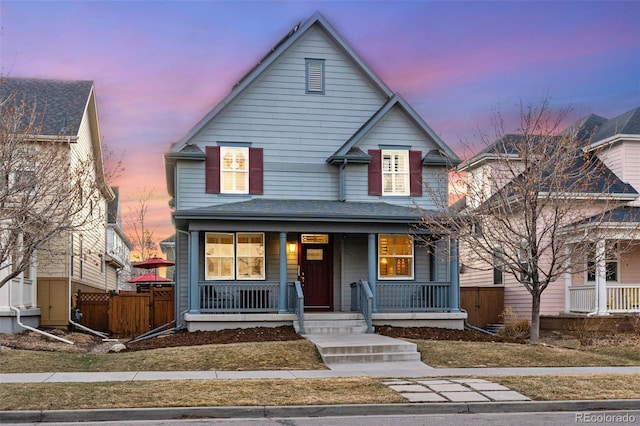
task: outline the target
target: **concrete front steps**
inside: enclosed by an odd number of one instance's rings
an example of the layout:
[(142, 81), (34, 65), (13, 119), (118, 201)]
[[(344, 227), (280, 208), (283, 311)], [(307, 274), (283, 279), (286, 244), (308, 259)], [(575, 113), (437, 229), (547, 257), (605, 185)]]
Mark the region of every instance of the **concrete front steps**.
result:
[[(340, 364), (360, 364), (397, 363), (420, 363), (420, 355), (415, 344), (401, 340), (366, 332), (367, 328), (366, 322), (360, 313), (331, 313), (309, 314), (305, 313), (304, 324), (305, 333), (303, 336), (315, 344), (325, 364), (329, 366)], [(293, 327), (298, 331), (300, 326), (296, 322)]]

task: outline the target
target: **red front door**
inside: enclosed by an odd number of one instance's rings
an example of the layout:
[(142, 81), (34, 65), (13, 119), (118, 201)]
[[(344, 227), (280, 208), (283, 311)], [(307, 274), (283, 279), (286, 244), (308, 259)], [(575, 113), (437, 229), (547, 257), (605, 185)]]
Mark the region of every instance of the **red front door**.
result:
[(301, 246), (300, 267), (301, 279), (303, 279), (303, 286), (305, 309), (328, 310), (332, 309), (333, 286), (332, 273), (332, 253), (330, 244), (306, 244), (302, 242)]

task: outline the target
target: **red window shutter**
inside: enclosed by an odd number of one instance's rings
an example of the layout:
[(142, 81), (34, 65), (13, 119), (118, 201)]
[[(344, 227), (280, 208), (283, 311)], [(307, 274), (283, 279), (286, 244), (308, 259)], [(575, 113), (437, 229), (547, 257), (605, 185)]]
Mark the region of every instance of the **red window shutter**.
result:
[(373, 196), (378, 195), (382, 195), (382, 159), (381, 150), (369, 149), (368, 153), (371, 157), (371, 161), (368, 167), (368, 194)]
[(263, 148), (249, 148), (249, 194), (259, 195), (263, 194)]
[(205, 175), (205, 187), (206, 193), (220, 193), (220, 148), (217, 146), (206, 146)]
[(409, 151), (410, 189), (410, 196), (422, 196), (422, 188), (423, 184), (422, 179), (422, 155), (421, 151)]

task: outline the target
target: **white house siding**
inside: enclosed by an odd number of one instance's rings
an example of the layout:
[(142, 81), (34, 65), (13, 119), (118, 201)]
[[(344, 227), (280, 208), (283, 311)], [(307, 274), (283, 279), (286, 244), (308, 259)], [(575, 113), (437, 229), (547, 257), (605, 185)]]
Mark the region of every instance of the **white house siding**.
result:
[(640, 284), (640, 246), (635, 245), (628, 248), (629, 249), (622, 254), (619, 264), (620, 277), (619, 279), (621, 284)]
[[(252, 83), (192, 139), (204, 151), (205, 146), (228, 142), (251, 143), (253, 147), (264, 147), (264, 196), (271, 198), (305, 198), (312, 192), (315, 199), (338, 199), (338, 168), (327, 165), (324, 161), (366, 122), (385, 102), (385, 96), (374, 88), (363, 75), (329, 39), (322, 30), (315, 28), (305, 34)], [(179, 210), (229, 202), (228, 198), (204, 193), (204, 165), (200, 162), (194, 165), (178, 162), (177, 172), (176, 205)], [(325, 59), (325, 95), (305, 94), (305, 58)]]
[[(524, 286), (519, 283), (512, 277), (506, 275), (506, 282), (504, 296), (504, 301), (505, 309), (511, 307), (519, 318), (530, 319), (531, 313), (532, 296)], [(558, 315), (564, 311), (564, 278), (561, 278), (549, 284), (549, 285), (542, 294), (540, 311), (541, 315)]]
[[(116, 290), (116, 283), (106, 283), (106, 271), (103, 264), (106, 247), (106, 220), (107, 202), (103, 193), (98, 193), (91, 212), (89, 204), (80, 215), (87, 215), (91, 217), (90, 222), (83, 226), (81, 230), (74, 233), (74, 273), (72, 278), (77, 284), (94, 291), (101, 290)], [(48, 278), (55, 277), (59, 278), (68, 277), (69, 253), (68, 249), (70, 240), (67, 233), (51, 243), (52, 251), (45, 251), (40, 255), (38, 264), (39, 276)], [(85, 111), (79, 129), (77, 142), (71, 143), (69, 151), (71, 170), (81, 162), (89, 159), (94, 160), (91, 123), (89, 116)], [(82, 274), (80, 274), (80, 264), (82, 260)], [(82, 239), (82, 253), (79, 245)], [(92, 179), (96, 178), (94, 173)], [(93, 173), (96, 169), (92, 168)]]

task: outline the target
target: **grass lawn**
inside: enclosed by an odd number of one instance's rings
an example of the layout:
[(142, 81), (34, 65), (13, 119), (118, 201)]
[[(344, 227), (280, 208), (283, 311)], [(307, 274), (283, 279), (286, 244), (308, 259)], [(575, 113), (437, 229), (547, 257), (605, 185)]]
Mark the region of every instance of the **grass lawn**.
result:
[(145, 351), (101, 354), (102, 355), (3, 349), (0, 353), (0, 373), (53, 372), (143, 371), (226, 370), (303, 370), (326, 369), (314, 345), (309, 340), (295, 340), (297, 341), (244, 343), (166, 348)]
[[(0, 388), (0, 410), (47, 410), (103, 408), (229, 406), (310, 405), (351, 404), (376, 404), (407, 403), (405, 399), (382, 383), (382, 379), (365, 377), (354, 378), (302, 379), (231, 380), (83, 383), (5, 384)], [(636, 399), (640, 399), (640, 374), (622, 375), (585, 375), (481, 377), (504, 385), (535, 400)]]

